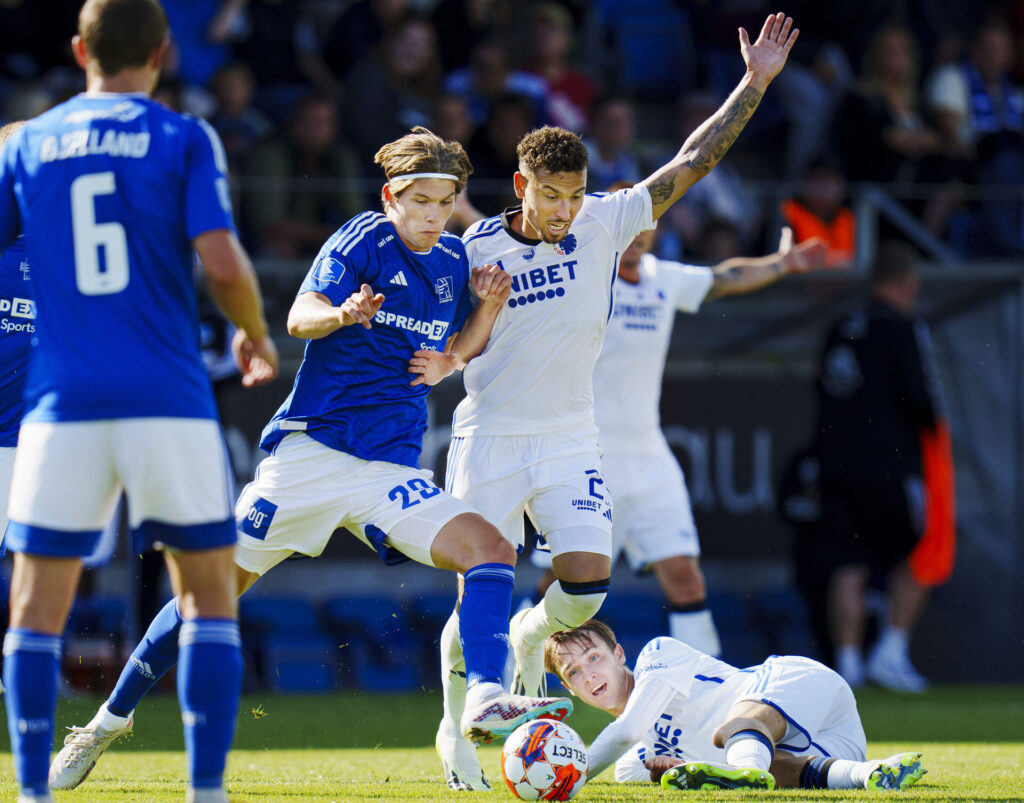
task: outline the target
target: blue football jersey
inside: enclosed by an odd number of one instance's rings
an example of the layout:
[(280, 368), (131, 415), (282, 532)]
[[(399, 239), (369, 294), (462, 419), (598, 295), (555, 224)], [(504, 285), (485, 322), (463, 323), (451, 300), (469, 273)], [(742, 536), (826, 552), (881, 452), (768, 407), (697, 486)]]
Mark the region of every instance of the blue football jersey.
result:
[(0, 156), (0, 247), (6, 246), (21, 229), (31, 259), (38, 331), (29, 366), (25, 421), (68, 421), (136, 417), (216, 418), (211, 388), (200, 355), (191, 240), (209, 230), (233, 228), (223, 150), (215, 133), (205, 122), (173, 112), (141, 94), (81, 94), (32, 120), (10, 140)]
[(426, 397), (429, 385), (410, 386), (409, 360), (417, 349), (444, 350), (448, 338), (460, 330), (471, 308), (466, 253), (459, 238), (445, 233), (428, 253), (413, 252), (402, 243), (392, 223), (381, 213), (367, 212), (350, 220), (324, 244), (298, 292), (321, 292), (338, 307), (365, 283), (386, 297), (369, 330), (358, 324), (339, 329), (323, 338), (308, 340), (292, 391), (264, 431), (261, 446), (271, 451), (289, 431), (303, 431), (324, 445), (365, 459), (417, 466), (427, 420)]
[(22, 238), (19, 238), (0, 255), (0, 447), (12, 447), (16, 445), (19, 427), (24, 407), (23, 398), (30, 349), (35, 330), (35, 306), (32, 298), (29, 271)]

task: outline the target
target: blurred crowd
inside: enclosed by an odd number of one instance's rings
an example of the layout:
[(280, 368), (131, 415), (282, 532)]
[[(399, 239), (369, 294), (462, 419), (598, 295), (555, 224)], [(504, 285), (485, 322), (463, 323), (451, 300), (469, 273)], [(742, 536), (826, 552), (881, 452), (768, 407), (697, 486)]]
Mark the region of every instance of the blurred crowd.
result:
[[(550, 122), (582, 133), (590, 151), (590, 189), (602, 190), (615, 181), (638, 181), (664, 162), (720, 103), (743, 69), (736, 28), (756, 34), (766, 14), (779, 9), (760, 0), (443, 0), (165, 0), (174, 46), (157, 99), (207, 119), (221, 135), (231, 164), (241, 236), (257, 257), (307, 260), (345, 219), (375, 203), (382, 180), (371, 164), (375, 149), (419, 124), (465, 144), (476, 170), (469, 185), (472, 204), (489, 216), (514, 203), (515, 144), (527, 130)], [(707, 265), (743, 253), (769, 249), (781, 223), (790, 224), (800, 240), (817, 235), (830, 241), (832, 264), (850, 263), (856, 248), (854, 202), (865, 186), (877, 185), (912, 217), (919, 231), (962, 257), (1012, 257), (1024, 254), (1024, 61), (1017, 46), (1024, 34), (1024, 3), (1017, 0), (835, 0), (829, 4), (792, 0), (785, 7), (802, 31), (793, 56), (729, 157), (675, 206), (659, 228), (658, 255)], [(82, 89), (82, 79), (69, 54), (80, 0), (0, 0), (0, 118), (27, 119)]]

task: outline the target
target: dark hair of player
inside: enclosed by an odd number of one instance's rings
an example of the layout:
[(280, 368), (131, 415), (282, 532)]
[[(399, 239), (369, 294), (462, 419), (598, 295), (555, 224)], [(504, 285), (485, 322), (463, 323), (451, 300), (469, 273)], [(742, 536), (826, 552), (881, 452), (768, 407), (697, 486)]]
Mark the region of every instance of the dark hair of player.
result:
[(914, 248), (905, 242), (897, 241), (884, 241), (879, 246), (870, 272), (870, 283), (873, 287), (903, 280), (909, 274), (914, 272), (917, 259), (917, 254)]
[(84, 43), (87, 55), (96, 61), (104, 75), (113, 76), (125, 69), (145, 66), (157, 48), (168, 36), (167, 18), (160, 3), (155, 0), (87, 0), (80, 11), (78, 21), (78, 33)]
[(528, 178), (536, 174), (537, 170), (545, 170), (550, 173), (583, 173), (588, 165), (588, 155), (586, 147), (578, 135), (565, 129), (547, 126), (528, 132), (518, 143), (517, 149), (519, 172)]
[(544, 648), (544, 659), (546, 671), (556, 674), (564, 683), (565, 679), (562, 675), (562, 665), (558, 655), (559, 649), (566, 645), (574, 646), (582, 650), (586, 650), (603, 642), (613, 651), (618, 642), (613, 631), (605, 623), (591, 619), (577, 627), (569, 630), (555, 632), (547, 637)]
[(9, 139), (21, 128), (25, 125), (25, 121), (14, 121), (0, 127), (0, 150), (4, 147)]
[(393, 181), (394, 177), (427, 172), (447, 173), (457, 176), (456, 191), (460, 192), (465, 188), (468, 177), (473, 171), (473, 167), (462, 145), (455, 141), (446, 141), (424, 127), (414, 127), (410, 133), (380, 148), (374, 158), (374, 162), (383, 168), (391, 185), (392, 194), (398, 195), (412, 183), (407, 181)]

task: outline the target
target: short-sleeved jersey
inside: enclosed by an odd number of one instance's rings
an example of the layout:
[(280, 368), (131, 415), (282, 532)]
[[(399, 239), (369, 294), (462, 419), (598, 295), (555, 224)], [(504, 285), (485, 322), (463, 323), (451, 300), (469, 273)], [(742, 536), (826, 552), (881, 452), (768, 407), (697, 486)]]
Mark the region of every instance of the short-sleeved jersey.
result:
[(486, 349), (471, 361), (463, 374), (467, 395), (457, 408), (454, 421), (454, 435), (531, 435), (593, 428), (593, 371), (612, 309), (613, 285), (619, 256), (639, 232), (653, 227), (651, 199), (646, 187), (640, 184), (615, 193), (587, 195), (568, 235), (560, 242), (551, 244), (526, 238), (513, 230), (510, 223), (519, 209), (506, 210), (502, 215), (476, 223), (463, 237), (471, 267), (498, 263), (512, 278), (512, 294), (496, 319)]
[(29, 269), (22, 238), (19, 238), (0, 255), (0, 447), (12, 447), (16, 445), (19, 427), (24, 407), (23, 396), (32, 339), (35, 333), (35, 306), (31, 292)]
[(617, 278), (615, 285), (615, 305), (594, 374), (595, 413), (602, 449), (633, 453), (658, 450), (663, 440), (660, 430), (659, 406), (663, 373), (676, 311), (696, 312), (713, 284), (714, 276), (712, 269), (659, 260), (651, 254), (643, 254), (638, 267), (639, 281), (635, 284)]
[(416, 350), (444, 350), (447, 339), (460, 330), (471, 308), (466, 253), (458, 237), (446, 233), (428, 253), (414, 252), (403, 244), (392, 223), (382, 214), (369, 211), (350, 220), (324, 244), (298, 292), (318, 292), (338, 307), (365, 283), (386, 297), (369, 330), (358, 324), (341, 328), (322, 338), (309, 340), (291, 392), (264, 431), (260, 446), (271, 451), (289, 431), (303, 431), (326, 446), (366, 459), (417, 467), (427, 420), (427, 385), (410, 386), (409, 361)]
[(215, 133), (205, 122), (171, 111), (141, 94), (81, 94), (30, 121), (9, 141), (0, 158), (0, 247), (5, 247), (21, 229), (31, 258), (38, 331), (29, 366), (26, 421), (69, 421), (137, 417), (216, 418), (213, 396), (200, 355), (191, 240), (207, 231), (233, 228), (223, 150)]
[[(639, 701), (647, 690), (655, 684), (670, 687), (674, 693), (642, 740), (648, 758), (665, 755), (688, 760), (724, 761), (724, 751), (714, 750), (715, 755), (709, 755), (707, 746), (712, 744), (713, 733), (724, 721), (739, 692), (750, 679), (750, 673), (693, 649), (684, 643), (671, 638), (662, 637), (650, 641), (638, 656), (634, 670), (635, 686), (630, 698)], [(628, 716), (628, 708), (622, 716)]]

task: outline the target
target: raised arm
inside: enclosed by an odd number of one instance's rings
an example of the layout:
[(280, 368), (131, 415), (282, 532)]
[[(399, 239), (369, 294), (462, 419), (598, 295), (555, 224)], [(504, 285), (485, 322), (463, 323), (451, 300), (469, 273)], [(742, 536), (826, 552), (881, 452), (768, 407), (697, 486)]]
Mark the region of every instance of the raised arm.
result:
[(745, 29), (739, 28), (741, 53), (747, 67), (746, 74), (724, 104), (688, 138), (674, 158), (644, 181), (652, 197), (653, 219), (657, 220), (694, 184), (709, 172), (726, 153), (754, 113), (769, 84), (784, 66), (799, 31), (792, 27), (792, 19), (781, 12), (768, 17), (757, 40), (752, 45)]
[(779, 248), (776, 253), (760, 258), (737, 257), (723, 261), (713, 268), (714, 280), (704, 301), (710, 301), (723, 296), (750, 293), (770, 284), (789, 274), (806, 272), (822, 268), (825, 264), (828, 252), (828, 244), (819, 238), (813, 238), (794, 246), (792, 229), (783, 227)]
[(204, 272), (210, 297), (225, 315), (238, 329), (232, 344), (232, 350), (241, 371), (243, 385), (251, 387), (267, 383), (277, 375), (279, 358), (275, 345), (269, 336), (257, 279), (248, 257), (233, 233), (226, 229), (216, 229), (199, 234), (193, 242)]

